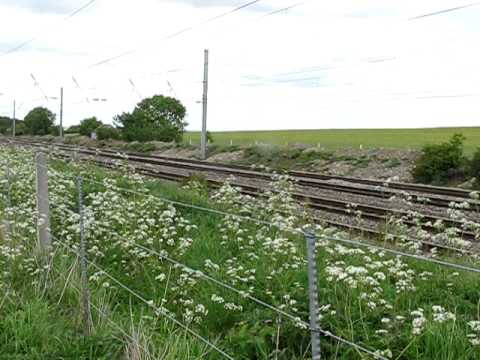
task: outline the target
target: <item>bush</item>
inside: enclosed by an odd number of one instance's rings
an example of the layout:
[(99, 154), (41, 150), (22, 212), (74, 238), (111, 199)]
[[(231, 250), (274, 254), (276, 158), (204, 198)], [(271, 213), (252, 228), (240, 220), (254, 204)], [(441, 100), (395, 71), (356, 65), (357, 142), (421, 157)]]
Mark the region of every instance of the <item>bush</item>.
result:
[(53, 125), (55, 126), (51, 126), (49, 130), (49, 134), (55, 136), (59, 136), (60, 134), (60, 129), (58, 125)]
[(73, 125), (69, 127), (64, 131), (65, 133), (66, 134), (76, 134), (80, 133), (80, 126), (78, 125)]
[(476, 178), (477, 180), (477, 184), (480, 180), (480, 146), (475, 152), (470, 163), (470, 174), (471, 176)]
[(25, 125), (22, 121), (21, 123), (17, 122), (16, 123), (15, 132), (17, 136), (25, 135), (27, 132), (27, 130)]
[(214, 143), (214, 139), (213, 136), (210, 131), (207, 131), (206, 134), (207, 142), (210, 143)]
[(97, 139), (100, 140), (114, 139), (116, 140), (120, 139), (120, 135), (119, 131), (111, 126), (107, 125), (102, 125), (96, 129)]
[(417, 182), (428, 183), (443, 184), (454, 178), (457, 178), (463, 175), (464, 169), (461, 168), (466, 165), (466, 160), (463, 154), (463, 145), (465, 138), (462, 134), (455, 134), (449, 141), (441, 144), (427, 145), (423, 147), (422, 154), (415, 164), (412, 174), (414, 178)]
[(177, 138), (177, 131), (173, 129), (160, 129), (153, 126), (148, 126), (136, 127), (132, 126), (130, 127), (121, 129), (123, 139), (127, 141), (137, 141), (141, 142), (156, 141), (169, 142)]
[(78, 129), (80, 134), (86, 136), (90, 137), (93, 132), (99, 127), (102, 126), (102, 122), (100, 121), (95, 117), (90, 117), (92, 118), (88, 118), (81, 121)]

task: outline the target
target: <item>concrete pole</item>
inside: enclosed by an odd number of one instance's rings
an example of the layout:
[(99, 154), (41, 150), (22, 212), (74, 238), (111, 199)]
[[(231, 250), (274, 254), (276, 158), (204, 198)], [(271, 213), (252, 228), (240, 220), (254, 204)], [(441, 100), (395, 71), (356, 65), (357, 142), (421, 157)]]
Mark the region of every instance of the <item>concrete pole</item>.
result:
[(83, 196), (83, 180), (81, 176), (77, 180), (77, 187), (79, 196), (78, 199), (79, 212), (80, 224), (79, 222), (80, 230), (80, 251), (81, 271), (82, 293), (83, 316), (84, 326), (84, 330), (85, 336), (90, 336), (92, 331), (92, 321), (90, 305), (90, 293), (88, 285), (88, 264), (86, 248), (86, 243), (84, 221)]
[(318, 294), (317, 275), (316, 250), (315, 246), (316, 242), (316, 237), (314, 233), (309, 232), (305, 235), (307, 248), (308, 272), (308, 277), (309, 307), (311, 340), (312, 356), (312, 360), (320, 360), (321, 358), (320, 338), (318, 318), (319, 312)]
[(63, 138), (63, 87), (61, 87), (60, 92), (60, 124), (59, 128), (60, 132), (59, 133), (61, 138)]
[(37, 234), (40, 248), (43, 253), (51, 246), (51, 239), (49, 215), (49, 199), (48, 180), (47, 157), (45, 153), (40, 152), (36, 154), (36, 185), (37, 207), (38, 216), (37, 223)]
[(209, 56), (209, 51), (206, 49), (204, 53), (204, 74), (203, 99), (202, 104), (203, 102), (202, 122), (201, 145), (201, 157), (204, 161), (207, 156), (207, 116), (208, 94), (208, 78)]

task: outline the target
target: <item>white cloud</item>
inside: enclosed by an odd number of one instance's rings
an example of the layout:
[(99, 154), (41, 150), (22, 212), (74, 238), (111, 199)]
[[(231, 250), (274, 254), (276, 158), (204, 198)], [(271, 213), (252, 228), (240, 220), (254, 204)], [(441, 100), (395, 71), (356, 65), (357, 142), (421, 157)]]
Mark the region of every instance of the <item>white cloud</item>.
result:
[[(409, 17), (467, 3), (465, 1), (439, 0), (417, 1), (346, 0), (331, 2), (310, 1), (287, 12), (262, 18), (263, 14), (295, 4), (294, 0), (264, 0), (252, 11), (243, 10), (209, 23), (200, 25), (205, 20), (248, 1), (218, 1), (214, 2), (141, 0), (134, 2), (99, 0), (87, 10), (68, 20), (64, 16), (86, 2), (72, 0), (60, 8), (52, 7), (56, 2), (1, 2), (0, 7), (0, 52), (30, 39), (36, 39), (17, 52), (0, 58), (0, 115), (10, 112), (12, 98), (25, 105), (18, 111), (21, 117), (35, 105), (45, 105), (57, 112), (57, 101), (37, 100), (43, 96), (29, 75), (34, 73), (42, 90), (50, 96), (57, 96), (61, 85), (66, 89), (65, 119), (68, 126), (93, 113), (108, 123), (115, 114), (133, 109), (141, 96), (150, 96), (157, 93), (176, 94), (187, 105), (190, 128), (200, 128), (201, 105), (196, 103), (202, 96), (203, 48), (211, 50), (209, 126), (212, 130), (310, 128), (406, 127), (476, 125), (480, 114), (477, 104), (480, 96), (453, 97), (460, 95), (478, 95), (480, 49), (476, 45), (480, 29), (477, 20), (480, 6), (414, 21), (407, 21)], [(131, 50), (132, 53), (100, 66), (90, 67), (94, 63)], [(191, 25), (196, 25), (193, 29), (171, 39), (164, 38)], [(85, 98), (108, 98), (106, 103), (86, 103)], [(34, 12), (26, 3), (35, 4)], [(77, 80), (80, 88), (73, 83), (72, 76)], [(128, 80), (134, 80), (135, 92)]]

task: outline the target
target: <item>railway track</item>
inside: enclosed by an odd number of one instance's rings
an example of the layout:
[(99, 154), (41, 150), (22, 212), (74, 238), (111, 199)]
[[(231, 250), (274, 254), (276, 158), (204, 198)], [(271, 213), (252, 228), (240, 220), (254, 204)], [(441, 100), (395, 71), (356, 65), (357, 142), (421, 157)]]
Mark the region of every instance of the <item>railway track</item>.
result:
[[(340, 192), (385, 199), (408, 196), (411, 202), (433, 206), (447, 208), (453, 203), (465, 202), (469, 204), (470, 208), (464, 211), (477, 211), (480, 207), (480, 201), (472, 199), (469, 191), (463, 189), (432, 186), (417, 184), (394, 182), (387, 182), (376, 180), (327, 175), (301, 171), (289, 171), (288, 174), (297, 181), (298, 185), (320, 189), (340, 191)], [(270, 180), (272, 175), (263, 171), (254, 170), (250, 167), (238, 165), (213, 163), (193, 159), (175, 158), (156, 155), (149, 155), (134, 153), (125, 153), (107, 149), (100, 149), (84, 148), (61, 144), (32, 143), (19, 141), (16, 142), (38, 146), (45, 146), (49, 145), (62, 150), (78, 152), (87, 155), (100, 155), (122, 160), (127, 156), (129, 160), (153, 165), (165, 166), (199, 172), (214, 172), (254, 179)]]
[[(213, 164), (198, 160), (180, 159), (132, 153), (124, 154), (111, 150), (84, 148), (55, 144), (52, 148), (69, 153), (75, 152), (88, 157), (93, 156), (98, 165), (111, 167), (111, 161), (127, 159), (135, 164), (136, 171), (145, 175), (175, 181), (180, 181), (190, 177), (193, 172), (218, 173), (235, 176), (244, 179), (260, 179), (270, 181), (273, 175), (264, 172), (256, 171), (244, 166), (234, 166), (222, 164)], [(290, 175), (294, 177), (299, 185), (308, 186), (313, 188), (334, 190), (346, 193), (385, 198), (398, 195), (398, 191), (387, 189), (362, 188), (357, 185), (362, 182), (379, 187), (380, 181), (373, 180), (338, 177), (295, 171), (291, 171)], [(361, 211), (361, 217), (380, 224), (385, 224), (387, 218), (393, 215), (398, 218), (402, 218), (404, 223), (412, 227), (416, 226), (430, 233), (436, 233), (433, 223), (440, 220), (446, 225), (452, 227), (462, 228), (462, 223), (449, 218), (424, 214), (420, 226), (416, 220), (410, 219), (409, 212), (402, 210), (394, 210), (368, 204), (356, 204), (355, 211)], [(426, 193), (417, 194), (412, 198), (419, 201), (429, 195), (429, 206), (448, 207), (452, 201), (468, 202), (472, 208), (478, 208), (480, 203), (470, 198), (469, 192), (459, 189), (452, 189), (412, 184), (392, 183), (402, 187), (398, 190), (404, 191), (408, 188), (426, 191)], [(305, 202), (313, 209), (345, 216), (352, 216), (351, 203), (343, 200), (329, 198), (297, 192), (291, 195), (298, 201)], [(383, 234), (380, 230), (355, 224), (343, 223), (339, 221), (324, 221), (332, 225), (348, 229), (352, 229), (373, 235)], [(242, 193), (257, 196), (263, 190), (258, 186), (233, 180), (232, 185), (241, 189)], [(49, 147), (53, 150), (49, 144), (35, 142), (15, 141), (16, 145), (39, 147)], [(460, 236), (471, 241), (476, 240), (476, 234), (469, 231), (463, 231)], [(208, 184), (213, 187), (218, 187), (222, 185), (223, 181), (207, 177)], [(344, 179), (351, 179), (351, 185), (331, 183), (331, 177), (349, 183)], [(153, 168), (153, 166), (182, 170), (183, 172), (168, 171)], [(445, 193), (444, 197), (439, 197), (441, 192)]]

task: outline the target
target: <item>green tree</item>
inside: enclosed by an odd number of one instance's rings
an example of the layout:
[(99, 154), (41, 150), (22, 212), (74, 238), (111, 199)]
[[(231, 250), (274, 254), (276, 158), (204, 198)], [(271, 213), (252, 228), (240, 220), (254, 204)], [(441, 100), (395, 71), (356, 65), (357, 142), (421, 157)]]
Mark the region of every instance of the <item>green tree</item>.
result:
[(186, 113), (186, 109), (180, 101), (174, 98), (161, 95), (156, 95), (152, 97), (145, 99), (138, 104), (132, 113), (123, 113), (114, 118), (115, 125), (121, 129), (124, 139), (128, 141), (140, 141), (142, 142), (155, 140), (162, 141), (170, 141), (181, 142), (185, 128), (187, 124), (184, 120)]
[(91, 117), (83, 120), (80, 123), (78, 130), (80, 134), (86, 136), (90, 136), (92, 132), (93, 132), (99, 127), (104, 124), (95, 117)]
[(11, 128), (13, 120), (11, 118), (3, 116), (0, 116), (0, 132), (3, 134), (7, 134), (7, 135), (11, 134)]
[(422, 154), (416, 162), (412, 174), (415, 180), (424, 183), (433, 183), (442, 184), (455, 177), (461, 175), (462, 167), (466, 164), (466, 160), (463, 154), (463, 145), (465, 138), (462, 134), (454, 134), (451, 139), (447, 142), (440, 144), (427, 145), (423, 147)]
[(34, 135), (46, 135), (50, 133), (55, 121), (55, 115), (49, 110), (43, 107), (37, 107), (32, 110), (25, 116), (24, 123), (28, 133)]

